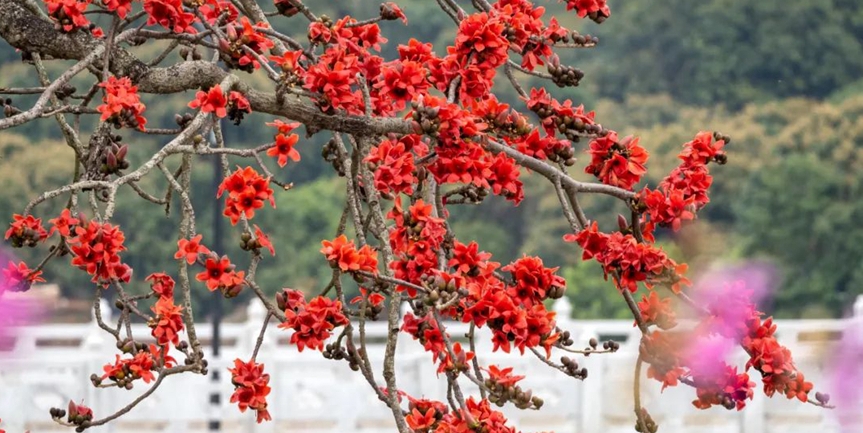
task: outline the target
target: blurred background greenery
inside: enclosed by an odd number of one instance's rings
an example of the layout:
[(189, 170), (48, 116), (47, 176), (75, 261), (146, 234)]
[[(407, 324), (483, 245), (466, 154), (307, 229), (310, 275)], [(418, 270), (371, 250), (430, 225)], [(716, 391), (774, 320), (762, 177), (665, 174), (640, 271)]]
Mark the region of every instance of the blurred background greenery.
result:
[[(780, 317), (832, 317), (844, 314), (863, 284), (863, 133), (863, 3), (856, 0), (762, 0), (754, 3), (729, 0), (668, 0), (661, 3), (610, 0), (613, 17), (601, 25), (578, 19), (555, 2), (539, 0), (564, 26), (600, 37), (597, 49), (561, 52), (562, 60), (587, 72), (581, 88), (550, 90), (560, 99), (567, 97), (597, 111), (598, 121), (624, 135), (638, 135), (650, 154), (648, 184), (655, 185), (675, 164), (679, 147), (700, 130), (717, 130), (732, 136), (727, 166), (715, 168), (711, 202), (694, 223), (675, 236), (662, 232), (660, 241), (674, 258), (691, 264), (693, 274), (721, 262), (765, 262), (775, 266), (781, 279), (775, 297), (763, 309)], [(545, 180), (525, 174), (526, 199), (518, 208), (494, 198), (480, 206), (453, 209), (455, 231), (462, 240), (476, 240), (503, 264), (523, 254), (540, 254), (547, 264), (561, 267), (578, 318), (626, 318), (626, 307), (595, 263), (581, 263), (578, 248), (560, 241), (567, 228), (553, 192)], [(285, 286), (314, 292), (328, 282), (329, 269), (318, 252), (321, 240), (334, 236), (345, 185), (319, 157), (325, 133), (300, 141), (301, 162), (282, 169), (270, 164), (280, 180), (296, 184), (291, 191), (277, 192), (277, 208), (259, 210), (254, 221), (273, 237), (277, 251), (276, 259), (265, 258), (258, 274), (260, 283), (271, 293)], [(42, 191), (63, 184), (71, 178), (70, 150), (62, 144), (56, 122), (47, 119), (0, 133), (0, 208), (7, 219)], [(120, 197), (114, 221), (126, 230), (128, 251), (124, 257), (135, 270), (136, 288), (144, 291), (143, 277), (152, 272), (174, 269), (177, 213), (144, 202), (127, 190)], [(411, 23), (406, 27), (397, 22), (382, 23), (383, 34), (390, 40), (383, 53), (392, 59), (396, 46), (412, 37), (433, 43), (440, 54), (451, 41), (456, 29), (433, 1), (399, 0)], [(194, 172), (195, 203), (204, 240), (212, 239), (212, 217), (223, 205), (213, 199), (211, 162), (200, 158)], [(182, 113), (195, 92), (169, 96), (144, 96), (149, 127), (174, 127), (173, 114)], [(229, 146), (252, 147), (272, 140), (272, 130), (261, 125), (272, 118), (254, 114), (238, 127), (224, 123)], [(0, 86), (38, 86), (31, 69), (10, 46), (0, 43)], [(87, 276), (58, 261), (46, 267), (46, 278), (59, 284), (67, 297), (91, 297), (93, 292)], [(313, 2), (316, 11), (336, 17), (348, 14), (362, 19), (376, 15), (379, 2), (368, 0)], [(134, 167), (168, 140), (123, 130)], [(622, 206), (610, 199), (592, 197), (584, 201), (585, 211), (609, 230)], [(240, 265), (246, 257), (236, 245), (240, 231), (228, 225), (225, 251)], [(306, 24), (299, 18), (274, 18), (277, 29), (303, 37)], [(507, 83), (499, 83), (498, 96), (518, 107), (523, 107)], [(36, 215), (50, 219), (64, 203), (57, 201), (38, 207)], [(148, 191), (163, 195), (166, 182), (152, 177), (141, 184)], [(145, 60), (157, 56), (160, 43), (132, 49)], [(38, 261), (44, 251), (22, 250), (16, 252), (29, 263)], [(238, 71), (261, 88), (269, 86), (261, 72), (250, 76)], [(195, 292), (200, 302), (212, 297), (201, 285)], [(533, 77), (521, 76), (527, 86), (545, 86)], [(26, 108), (34, 98), (18, 97), (15, 104)], [(55, 74), (69, 63), (51, 62)], [(85, 91), (89, 82), (80, 80), (79, 91)]]

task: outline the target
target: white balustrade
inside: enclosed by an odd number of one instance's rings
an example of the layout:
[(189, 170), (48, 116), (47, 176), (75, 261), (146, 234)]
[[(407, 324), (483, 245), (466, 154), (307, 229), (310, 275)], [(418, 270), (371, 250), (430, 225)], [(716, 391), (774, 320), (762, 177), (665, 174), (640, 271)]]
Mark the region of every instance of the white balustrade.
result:
[[(257, 425), (252, 413), (241, 413), (229, 400), (233, 390), (228, 379), (215, 384), (201, 375), (183, 374), (167, 378), (158, 391), (127, 415), (93, 432), (206, 432), (208, 419), (221, 418), (223, 432), (394, 432), (390, 410), (378, 401), (361, 375), (350, 370), (346, 362), (326, 360), (316, 351), (299, 352), (285, 341), (290, 333), (276, 328), (274, 319), (257, 357), (271, 375), (270, 411), (274, 421)], [(592, 432), (632, 432), (634, 424), (632, 387), (639, 332), (630, 321), (570, 320), (573, 306), (564, 298), (554, 304), (560, 328), (569, 330), (578, 347), (585, 347), (590, 338), (615, 338), (622, 344), (619, 353), (573, 358), (590, 373), (584, 382), (566, 377), (537, 360), (532, 354), (492, 352), (488, 330), (478, 329), (477, 352), (484, 365), (494, 364), (515, 367), (515, 373), (528, 376), (522, 383), (546, 401), (541, 411), (520, 411), (508, 405), (502, 409), (515, 427), (525, 431)], [(47, 325), (17, 328), (14, 350), (0, 353), (0, 417), (8, 433), (69, 431), (50, 422), (48, 411), (51, 406), (64, 407), (71, 398), (92, 407), (97, 418), (118, 410), (147, 389), (147, 385), (137, 382), (133, 390), (95, 389), (88, 380), (91, 373), (99, 374), (116, 352), (114, 341), (92, 321), (88, 324)], [(768, 400), (760, 391), (760, 376), (752, 372), (759, 389), (742, 413), (715, 407), (704, 412), (693, 407), (694, 391), (685, 385), (661, 391), (657, 382), (643, 378), (642, 401), (663, 431), (689, 433), (771, 433), (863, 431), (863, 422), (850, 430), (841, 428), (834, 412), (788, 400), (780, 395)], [(854, 317), (840, 320), (777, 320), (780, 342), (792, 350), (797, 366), (820, 389), (829, 384), (828, 371), (833, 345), (852, 334), (863, 335), (863, 295), (854, 305)], [(446, 400), (446, 380), (437, 376), (429, 354), (407, 334), (399, 334), (396, 362), (398, 387), (412, 396)], [(214, 360), (206, 346), (210, 372), (220, 371), (224, 379), (235, 358), (246, 360), (251, 356), (265, 312), (258, 302), (250, 304), (246, 323), (223, 323), (221, 356)], [(367, 323), (368, 351), (379, 382), (383, 385), (381, 370), (387, 327), (385, 322)], [(465, 324), (450, 323), (447, 330), (456, 338), (469, 331)], [(212, 335), (209, 323), (196, 325), (199, 338), (208, 342)], [(208, 399), (215, 385), (222, 401), (215, 413)], [(142, 324), (132, 328), (138, 338), (151, 334)], [(476, 395), (476, 388), (462, 380), (466, 393)], [(742, 370), (746, 355), (741, 352), (735, 360)], [(107, 322), (111, 310), (107, 304), (101, 306)]]

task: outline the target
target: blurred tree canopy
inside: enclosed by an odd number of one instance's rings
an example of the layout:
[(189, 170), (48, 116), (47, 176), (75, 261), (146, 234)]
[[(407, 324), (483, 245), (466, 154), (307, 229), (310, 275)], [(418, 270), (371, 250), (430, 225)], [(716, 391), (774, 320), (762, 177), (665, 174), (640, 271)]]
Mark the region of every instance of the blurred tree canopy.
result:
[[(623, 135), (639, 135), (650, 154), (648, 184), (652, 186), (677, 164), (676, 152), (700, 130), (717, 130), (732, 136), (728, 164), (713, 170), (712, 202), (699, 214), (700, 222), (672, 237), (659, 233), (669, 255), (691, 264), (694, 275), (720, 261), (771, 260), (784, 278), (770, 311), (782, 317), (823, 317), (841, 315), (863, 289), (863, 203), (863, 64), (863, 3), (856, 0), (763, 0), (759, 2), (669, 0), (660, 6), (646, 2), (612, 2), (612, 18), (600, 26), (576, 19), (555, 2), (545, 2), (549, 14), (557, 14), (563, 25), (599, 36), (601, 49), (568, 51), (562, 60), (586, 71), (583, 87), (553, 91), (597, 111), (599, 121)], [(567, 229), (552, 188), (525, 172), (526, 200), (518, 207), (494, 198), (479, 206), (452, 207), (454, 229), (459, 238), (475, 240), (504, 264), (524, 254), (540, 254), (548, 266), (560, 266), (578, 318), (625, 317), (626, 307), (594, 263), (581, 262), (579, 248), (560, 239)], [(277, 261), (265, 259), (259, 270), (259, 283), (271, 293), (284, 286), (316, 292), (328, 282), (330, 270), (319, 253), (320, 240), (332, 237), (342, 211), (339, 202), (345, 188), (318, 154), (327, 136), (304, 138), (297, 147), (303, 159), (280, 170), (268, 161), (280, 181), (295, 183), (293, 190), (276, 192), (277, 208), (256, 215), (256, 223), (275, 240)], [(41, 192), (66, 182), (72, 175), (56, 122), (44, 121), (0, 133), (0, 208), (15, 214)], [(135, 193), (120, 194), (114, 222), (126, 227), (129, 264), (135, 269), (135, 282), (143, 288), (143, 276), (172, 268), (177, 235), (171, 228), (177, 201), (168, 212), (154, 205), (141, 206)], [(434, 42), (438, 53), (452, 40), (454, 30), (434, 1), (400, 0), (410, 20), (422, 23), (408, 29), (396, 23), (382, 24), (386, 55), (393, 56), (397, 45), (413, 37)], [(185, 95), (144, 99), (145, 115), (154, 127), (172, 127), (174, 114), (185, 112), (194, 92)], [(243, 126), (224, 125), (226, 140), (251, 147), (272, 140), (273, 129), (256, 127), (271, 119), (254, 113)], [(0, 86), (37, 86), (18, 54), (0, 46)], [(91, 297), (90, 278), (67, 267), (49, 265), (45, 277), (62, 285), (65, 295)], [(361, 19), (376, 15), (380, 2), (347, 0), (319, 5), (332, 16), (348, 13)], [(208, 194), (198, 194), (195, 204), (205, 241), (212, 236), (212, 219), (223, 207)], [(161, 138), (125, 131), (133, 164), (163, 144)], [(213, 191), (211, 162), (198, 161), (192, 177), (196, 190)], [(618, 205), (601, 197), (587, 197), (582, 204), (593, 214), (612, 215)], [(225, 252), (245, 266), (237, 243), (240, 233), (226, 221)], [(140, 186), (158, 197), (168, 191), (165, 182), (148, 180)], [(39, 207), (37, 216), (50, 218), (66, 203), (57, 201)], [(145, 58), (154, 58), (160, 50), (148, 44), (149, 53), (132, 48)], [(194, 292), (200, 301), (214, 297), (201, 286)], [(15, 97), (16, 106), (31, 105), (36, 97)], [(519, 103), (513, 90), (503, 92), (508, 103)], [(25, 250), (15, 250), (25, 260), (40, 260)], [(275, 24), (284, 30), (297, 21), (277, 20)], [(612, 217), (598, 222), (606, 228), (617, 225)], [(304, 25), (291, 32), (304, 38)], [(575, 149), (579, 156), (587, 143), (579, 143)], [(179, 160), (167, 162), (175, 170)]]

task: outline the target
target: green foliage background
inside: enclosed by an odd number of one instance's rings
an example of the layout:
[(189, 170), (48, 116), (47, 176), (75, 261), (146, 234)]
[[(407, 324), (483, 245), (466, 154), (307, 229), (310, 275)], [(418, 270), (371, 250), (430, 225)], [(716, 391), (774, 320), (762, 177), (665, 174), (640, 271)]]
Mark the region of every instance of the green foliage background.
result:
[[(782, 279), (773, 303), (763, 307), (781, 317), (829, 317), (844, 314), (863, 284), (863, 170), (863, 3), (853, 0), (763, 0), (755, 3), (726, 0), (669, 0), (661, 3), (609, 0), (614, 14), (603, 26), (581, 21), (553, 1), (539, 1), (566, 26), (600, 37), (598, 49), (562, 52), (563, 61), (583, 68), (587, 74), (581, 88), (551, 91), (597, 111), (600, 122), (624, 135), (638, 135), (651, 154), (647, 183), (653, 185), (676, 164), (676, 153), (698, 130), (719, 130), (732, 136), (727, 166), (714, 168), (713, 200), (694, 224), (675, 236), (663, 233), (660, 240), (677, 260), (690, 262), (694, 276), (716, 263), (766, 260), (776, 266)], [(480, 206), (453, 209), (455, 231), (462, 240), (475, 240), (504, 264), (523, 254), (540, 254), (548, 265), (561, 266), (578, 318), (626, 317), (625, 306), (595, 264), (580, 262), (580, 250), (560, 240), (566, 229), (555, 196), (545, 180), (526, 174), (527, 198), (518, 208), (494, 198)], [(320, 239), (332, 238), (340, 214), (345, 185), (319, 157), (324, 133), (300, 142), (301, 162), (280, 170), (271, 165), (281, 181), (295, 182), (295, 189), (277, 193), (277, 208), (260, 210), (254, 220), (276, 243), (277, 257), (263, 261), (258, 279), (270, 293), (284, 286), (313, 291), (327, 283), (329, 269), (318, 252)], [(0, 133), (0, 211), (9, 217), (42, 191), (66, 183), (71, 176), (70, 150), (60, 142), (57, 124), (48, 119)], [(133, 192), (120, 195), (115, 222), (126, 228), (128, 252), (124, 256), (134, 268), (137, 290), (148, 273), (174, 269), (176, 213), (142, 202)], [(456, 31), (434, 1), (400, 0), (411, 22), (408, 28), (394, 22), (381, 25), (389, 41), (384, 54), (392, 58), (397, 44), (412, 38), (433, 42), (441, 53)], [(222, 206), (212, 198), (212, 164), (198, 159), (193, 177), (200, 230), (210, 240), (213, 216)], [(193, 92), (180, 95), (144, 98), (151, 127), (172, 127), (174, 113), (184, 112)], [(272, 132), (261, 124), (272, 119), (255, 114), (238, 127), (225, 123), (226, 137), (231, 146), (251, 147), (270, 140)], [(32, 71), (6, 44), (0, 44), (0, 86), (37, 86)], [(93, 295), (87, 276), (58, 261), (45, 270), (49, 280), (60, 283), (66, 295), (81, 297)], [(332, 16), (351, 15), (361, 19), (376, 14), (379, 1), (316, 2), (315, 8)], [(124, 131), (134, 166), (152, 154), (167, 139)], [(583, 204), (605, 229), (613, 229), (620, 206), (609, 199), (590, 197)], [(240, 231), (228, 225), (225, 251), (241, 265), (246, 256), (236, 245)], [(302, 37), (306, 24), (298, 18), (274, 20), (277, 28)], [(157, 195), (166, 192), (165, 182), (155, 178), (143, 182), (141, 187)], [(50, 219), (64, 203), (57, 201), (39, 207), (37, 215)], [(520, 104), (512, 90), (501, 82), (498, 95), (516, 106)], [(158, 54), (159, 44), (132, 49), (145, 59)], [(37, 261), (45, 251), (15, 251), (24, 260)], [(262, 88), (269, 86), (261, 73), (246, 77)], [(200, 285), (195, 291), (199, 303), (213, 297)], [(20, 96), (14, 103), (25, 108), (34, 99)], [(527, 85), (542, 86), (534, 77), (521, 77)], [(52, 63), (55, 74), (69, 63)]]

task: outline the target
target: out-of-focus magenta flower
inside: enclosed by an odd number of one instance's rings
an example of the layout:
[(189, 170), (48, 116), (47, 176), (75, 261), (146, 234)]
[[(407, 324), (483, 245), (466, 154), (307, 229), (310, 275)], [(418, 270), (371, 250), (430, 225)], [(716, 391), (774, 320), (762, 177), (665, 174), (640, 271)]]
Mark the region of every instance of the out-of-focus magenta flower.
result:
[(854, 318), (844, 332), (843, 337), (832, 350), (826, 370), (831, 397), (829, 404), (835, 405), (836, 415), (840, 423), (842, 433), (855, 433), (860, 431), (860, 414), (863, 409), (863, 387), (859, 384), (863, 383), (863, 297), (859, 297), (854, 306)]

